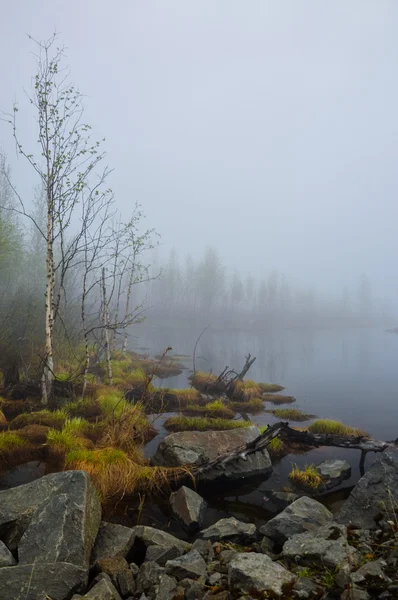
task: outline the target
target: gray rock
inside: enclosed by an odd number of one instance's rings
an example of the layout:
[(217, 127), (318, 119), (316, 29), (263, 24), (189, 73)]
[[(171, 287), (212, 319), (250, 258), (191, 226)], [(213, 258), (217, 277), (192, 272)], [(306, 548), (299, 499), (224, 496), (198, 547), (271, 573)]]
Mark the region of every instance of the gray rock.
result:
[(47, 598), (51, 598), (51, 600), (67, 600), (75, 593), (84, 593), (87, 586), (88, 574), (86, 570), (71, 564), (58, 562), (60, 563), (42, 564), (18, 565), (10, 567), (4, 567), (0, 569), (0, 589), (2, 592), (6, 591), (6, 596), (7, 600), (41, 600)]
[(323, 594), (324, 589), (318, 585), (310, 579), (306, 578), (298, 578), (294, 585), (292, 592), (292, 598), (299, 600), (313, 600), (321, 598)]
[(322, 487), (325, 489), (330, 489), (339, 485), (340, 485), (343, 480), (350, 478), (351, 474), (351, 466), (346, 460), (334, 459), (324, 461), (317, 466), (317, 471), (323, 477), (324, 482)]
[(121, 525), (105, 522), (101, 522), (92, 552), (91, 561), (93, 563), (104, 558), (119, 556), (126, 558), (133, 544), (134, 538), (134, 530)]
[[(198, 466), (226, 452), (231, 451), (242, 445), (255, 440), (261, 434), (257, 426), (247, 428), (224, 431), (186, 432), (180, 432), (169, 435), (161, 442), (152, 460), (154, 464), (173, 467), (184, 466), (182, 465)], [(223, 470), (215, 468), (200, 476), (202, 480), (211, 481), (222, 478), (235, 479), (261, 474), (265, 476), (272, 472), (272, 464), (268, 452), (264, 449), (248, 456), (243, 460), (233, 461), (227, 464)]]
[(196, 539), (192, 546), (192, 550), (196, 550), (199, 552), (206, 562), (211, 562), (214, 558), (214, 551), (211, 542), (207, 540)]
[(315, 529), (320, 526), (332, 520), (332, 513), (316, 500), (303, 496), (291, 504), (275, 517), (259, 529), (261, 534), (281, 545), (289, 538), (296, 534)]
[(346, 530), (344, 526), (338, 525), (333, 523), (320, 527), (316, 530), (294, 535), (286, 541), (283, 547), (282, 555), (287, 561), (302, 565), (310, 565), (319, 563), (328, 568), (340, 568), (347, 564), (351, 566), (351, 569), (355, 568), (359, 563), (360, 558), (358, 552), (348, 544), (346, 536)]
[(398, 497), (398, 449), (388, 449), (382, 453), (380, 457), (373, 463), (365, 474), (354, 488), (346, 501), (335, 516), (336, 521), (349, 525), (356, 525), (364, 529), (372, 529), (376, 528), (375, 518), (384, 512), (388, 513), (391, 509), (391, 497), (395, 498)]
[(210, 586), (214, 586), (219, 585), (222, 580), (222, 576), (220, 573), (216, 572), (210, 575), (208, 579), (208, 582)]
[(179, 539), (168, 533), (149, 526), (135, 526), (133, 529), (133, 546), (138, 544), (147, 548), (154, 545), (159, 546), (174, 546), (180, 549), (182, 553), (188, 552), (191, 546), (190, 544)]
[(206, 591), (203, 585), (197, 581), (194, 581), (185, 591), (185, 599), (188, 600), (201, 600), (205, 595)]
[(193, 532), (199, 529), (203, 526), (204, 516), (206, 511), (207, 505), (203, 498), (198, 493), (183, 485), (180, 489), (170, 495), (170, 504), (173, 512), (186, 530), (190, 532)]
[(176, 577), (177, 580), (181, 580), (187, 578), (204, 581), (206, 573), (206, 564), (204, 560), (197, 550), (191, 550), (190, 552), (176, 559), (168, 561), (166, 564), (166, 573), (171, 576)]
[(213, 525), (201, 531), (199, 534), (200, 539), (208, 540), (212, 542), (217, 541), (229, 541), (244, 544), (252, 542), (256, 539), (256, 528), (254, 524), (246, 523), (239, 521), (233, 517), (221, 519)]
[(361, 589), (354, 586), (351, 586), (351, 587), (343, 591), (343, 592), (340, 597), (340, 600), (369, 600), (370, 598), (369, 594), (364, 590)]
[(156, 592), (156, 600), (172, 600), (175, 594), (177, 587), (177, 583), (175, 578), (171, 577), (166, 574), (164, 574), (160, 577)]
[(382, 589), (392, 583), (391, 579), (385, 574), (383, 568), (387, 565), (379, 560), (366, 563), (359, 568), (356, 572), (351, 575), (352, 582), (360, 587), (366, 587), (366, 589)]
[(234, 557), (229, 566), (228, 579), (228, 584), (230, 588), (251, 594), (256, 593), (267, 594), (273, 598), (285, 598), (287, 593), (293, 587), (296, 577), (281, 565), (273, 562), (269, 557), (263, 554), (251, 553), (239, 553)]
[(33, 516), (18, 545), (18, 552), (19, 564), (24, 564), (56, 562), (67, 562), (83, 568), (88, 568), (92, 549), (98, 532), (101, 516), (101, 508), (97, 492), (87, 475), (80, 477), (79, 485), (68, 489), (56, 496), (51, 497), (48, 502), (38, 509)]
[(17, 564), (15, 558), (4, 543), (0, 541), (0, 567), (4, 567), (11, 566)]
[(270, 500), (282, 510), (288, 506), (293, 502), (300, 498), (300, 495), (295, 493), (290, 493), (279, 491), (268, 491), (267, 494)]
[(83, 596), (84, 600), (122, 600), (117, 590), (112, 583), (105, 578), (102, 578), (99, 582), (94, 585), (87, 594)]
[(134, 575), (127, 562), (126, 559), (120, 556), (115, 556), (117, 557), (103, 559), (97, 562), (95, 566), (98, 569), (104, 574), (108, 575), (112, 583), (117, 589), (121, 596), (125, 598), (132, 595), (135, 591)]
[[(93, 511), (93, 516), (85, 514), (84, 519), (87, 525), (96, 521), (100, 508), (99, 500), (95, 498), (91, 481), (88, 475), (82, 471), (66, 471), (45, 476), (30, 483), (6, 490), (0, 491), (0, 537), (10, 550), (12, 552), (16, 550), (20, 539), (27, 528), (34, 514), (41, 509), (57, 495), (65, 493), (69, 494), (82, 509), (86, 505), (87, 511)], [(87, 530), (80, 535), (86, 536)]]
[(139, 595), (144, 593), (150, 600), (156, 598), (157, 588), (161, 577), (164, 573), (166, 571), (155, 562), (144, 562), (141, 566), (135, 582), (136, 584), (136, 593)]
[(138, 565), (137, 565), (134, 563), (130, 563), (129, 567), (132, 572), (135, 578), (138, 575), (139, 569)]
[(145, 556), (145, 561), (149, 561), (154, 562), (164, 567), (168, 560), (172, 560), (180, 556), (184, 553), (180, 547), (174, 546), (165, 545), (163, 546), (150, 546), (147, 550)]

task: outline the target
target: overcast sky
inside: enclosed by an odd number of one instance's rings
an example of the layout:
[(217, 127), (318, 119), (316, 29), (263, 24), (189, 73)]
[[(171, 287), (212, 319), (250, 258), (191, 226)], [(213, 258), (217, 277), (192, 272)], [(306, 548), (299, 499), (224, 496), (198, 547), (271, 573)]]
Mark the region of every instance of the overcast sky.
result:
[[(48, 38), (56, 27), (67, 53), (74, 81), (86, 97), (87, 120), (98, 134), (106, 137), (109, 165), (115, 168), (111, 182), (126, 216), (136, 200), (142, 204), (151, 225), (161, 233), (165, 252), (172, 247), (198, 257), (206, 244), (216, 245), (226, 264), (257, 275), (276, 267), (299, 281), (325, 289), (342, 286), (356, 280), (365, 271), (381, 292), (397, 297), (398, 217), (398, 1), (392, 0), (106, 0), (2, 0), (0, 24), (0, 108), (9, 109), (14, 99), (21, 100), (20, 122), (27, 142), (34, 134), (29, 113), (24, 113), (23, 86), (28, 88), (34, 69), (28, 33), (39, 39)], [(8, 129), (0, 123), (0, 146), (7, 152), (19, 187), (27, 196), (36, 181), (28, 166), (17, 159)]]

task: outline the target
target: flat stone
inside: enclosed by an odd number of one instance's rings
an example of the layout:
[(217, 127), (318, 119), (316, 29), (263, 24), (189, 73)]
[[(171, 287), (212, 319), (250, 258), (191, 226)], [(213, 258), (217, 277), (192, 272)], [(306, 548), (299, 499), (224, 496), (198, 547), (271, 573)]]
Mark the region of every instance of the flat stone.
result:
[(189, 578), (195, 580), (205, 580), (206, 572), (206, 564), (204, 560), (197, 550), (191, 550), (190, 552), (176, 559), (168, 561), (166, 564), (166, 573), (171, 576), (175, 577), (177, 580), (181, 580), (185, 578)]
[(220, 520), (213, 525), (203, 530), (199, 534), (199, 538), (213, 542), (229, 541), (244, 544), (248, 543), (248, 544), (256, 539), (256, 528), (254, 524), (242, 522), (233, 517), (225, 518)]
[[(153, 464), (174, 467), (186, 465), (193, 466), (199, 466), (215, 458), (221, 454), (232, 451), (246, 443), (254, 441), (260, 434), (260, 429), (256, 426), (246, 428), (224, 431), (213, 431), (197, 432), (193, 431), (173, 433), (167, 436), (160, 444), (155, 455), (152, 460)], [(263, 449), (247, 456), (245, 460), (240, 459), (228, 463), (223, 470), (217, 469), (211, 469), (200, 476), (202, 480), (211, 481), (218, 479), (239, 479), (243, 477), (248, 477), (260, 474), (264, 476), (269, 475), (272, 471), (272, 464), (267, 450)]]
[(175, 515), (187, 531), (192, 532), (199, 529), (203, 526), (204, 516), (206, 511), (207, 505), (203, 498), (198, 493), (183, 485), (179, 490), (171, 494), (169, 499), (172, 510)]
[(296, 534), (315, 529), (324, 524), (331, 521), (333, 517), (332, 513), (320, 503), (313, 499), (303, 496), (291, 504), (275, 517), (259, 529), (260, 533), (281, 545), (289, 538)]
[(228, 576), (228, 584), (230, 588), (252, 595), (254, 592), (258, 594), (267, 594), (273, 598), (285, 598), (287, 594), (293, 586), (296, 580), (296, 576), (291, 573), (281, 565), (272, 561), (269, 557), (263, 554), (253, 553), (239, 553), (230, 561)]
[(126, 558), (134, 542), (134, 530), (130, 528), (121, 525), (105, 522), (101, 522), (99, 529), (92, 552), (91, 561), (92, 565), (95, 562), (104, 558), (119, 556)]
[(0, 567), (4, 567), (11, 566), (17, 564), (17, 563), (14, 557), (7, 547), (4, 543), (0, 541)]
[(32, 517), (28, 526), (21, 538), (18, 547), (19, 564), (24, 564), (58, 562), (67, 562), (83, 568), (88, 568), (92, 549), (98, 532), (101, 516), (101, 508), (97, 492), (88, 476), (81, 471), (77, 481), (64, 492), (50, 498), (48, 502), (39, 508)]
[(350, 494), (348, 498), (335, 516), (335, 520), (346, 525), (354, 525), (364, 529), (374, 529), (378, 527), (375, 521), (383, 511), (388, 513), (391, 505), (391, 498), (398, 498), (398, 449), (389, 449), (384, 451), (370, 467), (366, 473), (359, 481)]
[(342, 568), (347, 564), (354, 568), (359, 564), (360, 557), (357, 551), (348, 544), (346, 536), (346, 527), (333, 523), (305, 533), (296, 534), (287, 540), (283, 546), (282, 555), (285, 560), (301, 565), (321, 564), (328, 568)]
[(97, 583), (93, 586), (87, 594), (83, 596), (84, 600), (121, 600), (121, 597), (112, 582), (104, 578)]
[(343, 480), (350, 478), (351, 474), (351, 466), (346, 460), (334, 459), (324, 461), (317, 466), (317, 470), (323, 479), (324, 482), (322, 487), (325, 489), (330, 489), (339, 485), (340, 485)]
[(3, 600), (41, 600), (47, 598), (51, 598), (51, 600), (68, 600), (75, 593), (84, 593), (87, 587), (88, 575), (87, 570), (68, 563), (59, 562), (48, 564), (41, 563), (26, 565), (18, 565), (10, 567), (4, 567), (0, 569), (0, 589), (2, 592), (6, 591), (6, 596)]

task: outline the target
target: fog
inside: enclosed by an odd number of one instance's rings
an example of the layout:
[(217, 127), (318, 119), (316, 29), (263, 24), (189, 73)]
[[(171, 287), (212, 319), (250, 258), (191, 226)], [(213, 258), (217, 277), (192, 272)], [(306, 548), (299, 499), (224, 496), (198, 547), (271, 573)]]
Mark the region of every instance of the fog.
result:
[[(127, 219), (135, 202), (142, 204), (149, 225), (161, 234), (160, 252), (165, 263), (172, 248), (199, 261), (207, 246), (215, 247), (226, 269), (239, 271), (242, 277), (267, 278), (273, 270), (280, 271), (296, 286), (341, 298), (343, 288), (355, 288), (363, 273), (372, 283), (374, 294), (395, 304), (398, 290), (395, 276), (397, 204), (396, 156), (398, 88), (395, 75), (398, 60), (396, 30), (398, 7), (394, 1), (351, 1), (347, 3), (320, 3), (315, 0), (273, 2), (253, 0), (249, 3), (234, 0), (200, 1), (91, 2), (34, 1), (4, 6), (0, 26), (1, 68), (0, 108), (8, 110), (15, 99), (20, 103), (19, 122), (26, 143), (35, 141), (35, 126), (23, 89), (28, 87), (35, 69), (28, 33), (38, 39), (48, 38), (56, 28), (60, 43), (65, 44), (73, 80), (85, 95), (86, 118), (97, 134), (106, 138), (107, 162), (114, 171), (110, 179), (118, 205)], [(0, 144), (6, 155), (18, 188), (29, 203), (37, 180), (24, 161), (17, 159), (11, 133), (2, 122)]]

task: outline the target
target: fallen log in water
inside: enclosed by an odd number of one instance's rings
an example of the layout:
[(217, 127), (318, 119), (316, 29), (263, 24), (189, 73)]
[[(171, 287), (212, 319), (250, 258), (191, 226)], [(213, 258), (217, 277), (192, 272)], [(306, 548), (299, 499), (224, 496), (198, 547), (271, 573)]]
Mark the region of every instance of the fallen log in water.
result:
[(299, 431), (291, 428), (287, 422), (280, 422), (268, 427), (264, 433), (259, 436), (253, 441), (241, 446), (230, 452), (220, 455), (214, 459), (202, 465), (197, 469), (196, 474), (198, 476), (212, 469), (225, 470), (226, 465), (232, 461), (247, 460), (247, 456), (251, 454), (266, 448), (273, 438), (278, 436), (285, 442), (297, 443), (311, 447), (330, 446), (354, 449), (358, 449), (362, 451), (360, 466), (362, 472), (364, 464), (364, 460), (367, 452), (371, 451), (376, 452), (381, 452), (389, 447), (396, 446), (398, 439), (394, 442), (385, 442), (362, 436), (342, 436), (330, 434), (315, 434), (305, 431)]

